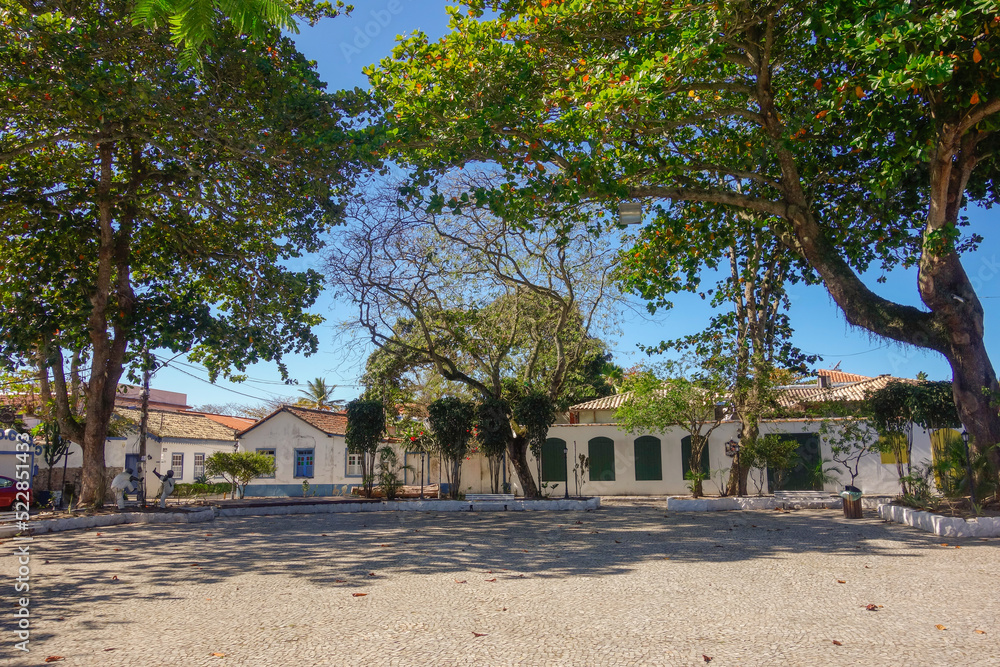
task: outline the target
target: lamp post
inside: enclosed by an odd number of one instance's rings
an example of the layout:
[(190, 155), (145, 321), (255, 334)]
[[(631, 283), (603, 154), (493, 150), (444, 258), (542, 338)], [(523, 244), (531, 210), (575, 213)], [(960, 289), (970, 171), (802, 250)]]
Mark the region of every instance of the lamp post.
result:
[(565, 499), (569, 500), (568, 489), (568, 447), (564, 445), (563, 451), (564, 459), (565, 480), (564, 485), (564, 495)]
[(961, 435), (964, 445), (966, 460), (966, 466), (970, 500), (972, 504), (972, 508), (974, 515), (976, 512), (976, 500), (973, 475), (969, 445), (970, 435), (968, 431), (964, 427)]

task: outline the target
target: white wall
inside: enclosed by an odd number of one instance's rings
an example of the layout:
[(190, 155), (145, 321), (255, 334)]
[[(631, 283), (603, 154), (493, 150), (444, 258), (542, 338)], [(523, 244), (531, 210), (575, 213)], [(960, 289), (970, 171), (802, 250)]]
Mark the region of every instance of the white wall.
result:
[[(567, 442), (570, 461), (569, 481), (571, 494), (575, 492), (572, 471), (575, 454), (588, 454), (588, 442), (599, 435), (615, 441), (615, 482), (586, 481), (581, 490), (582, 494), (615, 495), (669, 495), (690, 493), (682, 474), (681, 439), (688, 433), (680, 428), (673, 428), (663, 433), (648, 433), (661, 439), (662, 481), (636, 481), (635, 475), (633, 442), (643, 433), (633, 435), (619, 429), (618, 425), (610, 423), (600, 424), (583, 423), (579, 424), (556, 424), (549, 431), (549, 438), (559, 438)], [(866, 494), (895, 494), (899, 492), (898, 475), (894, 464), (881, 462), (881, 454), (871, 453), (862, 458), (856, 485)], [(730, 467), (732, 459), (725, 455), (725, 442), (738, 436), (739, 422), (724, 422), (712, 433), (708, 446), (711, 470)], [(818, 433), (821, 422), (814, 420), (783, 420), (761, 423), (761, 433)], [(932, 460), (930, 434), (919, 428), (914, 428), (912, 459), (913, 465)], [(821, 457), (832, 461), (826, 466), (836, 466), (840, 469), (839, 481), (827, 483), (824, 489), (835, 493), (850, 481), (850, 475), (834, 461), (830, 443), (821, 435)], [(713, 474), (713, 479), (703, 483), (706, 494), (718, 493), (719, 476)], [(529, 454), (530, 469), (535, 470), (535, 461)], [(756, 488), (751, 481), (748, 485), (750, 493), (755, 492)], [(581, 422), (586, 417), (581, 412)]]

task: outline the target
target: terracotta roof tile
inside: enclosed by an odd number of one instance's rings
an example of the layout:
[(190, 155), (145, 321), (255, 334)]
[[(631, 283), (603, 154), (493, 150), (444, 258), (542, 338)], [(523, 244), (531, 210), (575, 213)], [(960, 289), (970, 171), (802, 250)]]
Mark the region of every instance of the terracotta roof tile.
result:
[(282, 412), (287, 412), (315, 427), (328, 435), (345, 435), (347, 423), (347, 416), (345, 412), (337, 412), (292, 406), (283, 406), (267, 416), (239, 432), (236, 437), (241, 437), (264, 422)]
[(248, 417), (241, 417), (237, 416), (203, 413), (199, 413), (208, 418), (235, 430), (239, 431), (249, 427), (256, 423), (256, 419)]
[[(229, 427), (211, 419), (202, 414), (185, 413), (173, 411), (149, 409), (148, 432), (158, 438), (176, 438), (227, 441), (235, 441), (238, 429)], [(140, 410), (128, 408), (115, 408), (115, 414), (138, 426), (141, 420)]]
[(817, 370), (817, 375), (828, 377), (832, 383), (846, 383), (861, 382), (872, 379), (871, 377), (857, 374), (849, 373), (837, 370), (827, 369)]

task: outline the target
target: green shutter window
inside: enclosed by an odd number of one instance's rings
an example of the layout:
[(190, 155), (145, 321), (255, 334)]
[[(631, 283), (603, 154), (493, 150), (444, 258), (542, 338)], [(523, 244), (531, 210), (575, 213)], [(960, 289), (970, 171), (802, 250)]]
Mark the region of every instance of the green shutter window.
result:
[(606, 437), (597, 437), (590, 440), (588, 444), (589, 450), (588, 456), (590, 461), (589, 476), (590, 481), (615, 481), (615, 462), (614, 441)]
[(651, 436), (641, 436), (634, 441), (635, 469), (635, 480), (642, 481), (662, 480), (661, 442), (659, 438)]
[(564, 440), (556, 438), (549, 438), (544, 444), (542, 448), (542, 481), (547, 482), (567, 482), (566, 469), (566, 462), (564, 459), (564, 450), (566, 443)]
[[(689, 435), (681, 439), (682, 461), (682, 471), (685, 476), (691, 469), (690, 461), (691, 457), (691, 436)], [(704, 473), (709, 475), (711, 474), (708, 442), (703, 445), (701, 460), (701, 468)]]

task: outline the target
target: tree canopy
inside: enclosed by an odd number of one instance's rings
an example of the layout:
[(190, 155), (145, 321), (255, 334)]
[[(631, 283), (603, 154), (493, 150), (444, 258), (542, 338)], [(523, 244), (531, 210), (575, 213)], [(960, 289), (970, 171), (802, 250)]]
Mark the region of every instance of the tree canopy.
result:
[[(794, 4), (782, 1), (676, 5), (652, 0), (582, 3), (475, 0), (466, 13), (454, 8), (450, 33), (437, 42), (415, 33), (368, 74), (386, 110), (385, 131), (396, 157), (407, 164), (416, 183), (428, 184), (456, 166), (487, 161), (501, 167), (507, 179), (501, 188), (473, 188), (468, 198), (510, 218), (529, 219), (575, 209), (581, 201), (597, 201), (613, 213), (623, 201), (639, 202), (655, 219), (675, 219), (685, 233), (706, 229), (705, 207), (720, 207), (768, 218), (783, 246), (809, 263), (851, 323), (890, 339), (938, 351), (950, 361), (954, 374), (953, 392), (963, 421), (986, 445), (1000, 441), (1000, 420), (985, 394), (1000, 391), (983, 339), (983, 307), (959, 259), (978, 239), (961, 234), (967, 202), (994, 202), (993, 172), (1000, 85), (995, 64), (1000, 8), (997, 2), (857, 0)], [(861, 278), (865, 270), (917, 266), (921, 308), (886, 300)], [(717, 252), (704, 233), (696, 233), (693, 258)], [(426, 199), (430, 208), (464, 203), (436, 192)]]
[[(130, 25), (128, 2), (98, 3), (27, 3), (6, 5), (2, 18), (10, 38), (0, 60), (4, 124), (0, 137), (0, 226), (8, 243), (0, 265), (0, 330), (4, 331), (0, 355), (7, 366), (37, 361), (52, 378), (52, 390), (63, 434), (84, 445), (84, 500), (92, 499), (102, 478), (104, 438), (118, 382), (133, 344), (189, 352), (214, 376), (286, 354), (315, 351), (316, 339), (310, 328), (322, 319), (308, 310), (322, 287), (318, 272), (290, 270), (284, 262), (321, 247), (320, 233), (341, 220), (342, 201), (362, 163), (350, 117), (365, 112), (363, 98), (351, 93), (336, 97), (325, 92), (313, 66), (274, 30), (264, 42), (241, 37), (223, 27), (218, 41), (199, 72), (179, 65), (168, 35)], [(67, 399), (75, 390), (62, 374), (66, 351), (85, 350), (91, 372), (84, 382), (87, 410), (84, 420), (74, 418)]]

